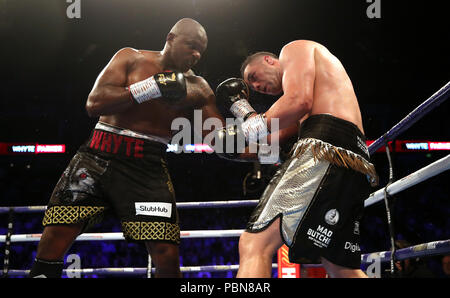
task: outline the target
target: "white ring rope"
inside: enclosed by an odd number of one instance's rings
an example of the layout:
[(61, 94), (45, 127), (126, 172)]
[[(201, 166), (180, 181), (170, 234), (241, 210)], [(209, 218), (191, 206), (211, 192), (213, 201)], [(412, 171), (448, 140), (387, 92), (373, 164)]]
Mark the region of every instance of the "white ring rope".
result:
[[(180, 238), (210, 238), (239, 237), (244, 230), (240, 229), (241, 230), (204, 230), (182, 231), (180, 233)], [(122, 232), (113, 232), (109, 233), (84, 233), (80, 235), (76, 239), (76, 241), (92, 241), (125, 240)], [(11, 242), (30, 242), (39, 241), (42, 234), (36, 233), (34, 234), (17, 234), (11, 236)], [(0, 235), (0, 243), (4, 243), (7, 235)]]
[[(399, 180), (389, 185), (386, 190), (389, 195), (393, 195), (430, 178), (450, 169), (450, 154), (445, 157), (432, 163), (429, 165), (415, 172), (410, 174)], [(372, 205), (384, 199), (384, 188), (383, 188), (371, 194), (368, 199), (365, 200), (365, 207)]]
[[(423, 254), (429, 254), (434, 250), (439, 250), (449, 254), (450, 250), (450, 240), (442, 240), (440, 241), (435, 241), (410, 247), (402, 249), (396, 251), (396, 255), (397, 259), (405, 259), (407, 255), (411, 254), (416, 257), (420, 256)], [(182, 238), (188, 239), (193, 238), (215, 238), (234, 237), (238, 237), (245, 231), (242, 229), (240, 230), (207, 230), (185, 231), (180, 232)], [(124, 235), (120, 232), (116, 233), (86, 233), (82, 234), (76, 238), (76, 241), (92, 241), (125, 240)], [(11, 236), (11, 242), (32, 242), (40, 240), (41, 234), (19, 234)], [(387, 260), (390, 253), (389, 251), (384, 252), (374, 253), (362, 255), (363, 262), (367, 256), (375, 254), (381, 256), (383, 260)], [(5, 241), (5, 235), (0, 235), (0, 243)]]
[[(417, 245), (397, 250), (396, 253), (396, 260), (402, 260), (410, 258), (426, 257), (443, 254), (450, 253), (450, 238), (449, 240), (435, 241)], [(66, 269), (62, 271), (65, 273), (91, 275), (97, 274), (118, 275), (142, 275), (147, 274), (148, 268), (134, 268), (126, 267), (124, 268), (95, 268), (73, 269)], [(180, 271), (183, 273), (194, 272), (212, 272), (235, 271), (239, 270), (239, 265), (207, 265), (203, 266), (192, 266), (180, 267)], [(385, 251), (381, 252), (375, 252), (361, 255), (361, 260), (362, 264), (371, 264), (373, 260), (377, 260), (380, 262), (388, 262), (390, 259), (390, 251)], [(29, 270), (19, 270), (11, 269), (7, 274), (11, 276), (24, 276), (29, 274)], [(311, 268), (322, 267), (322, 264), (302, 264), (302, 268)], [(273, 263), (271, 268), (278, 268), (278, 264)], [(155, 273), (155, 268), (152, 268), (152, 273)]]
[[(71, 269), (64, 269), (63, 273), (79, 274), (90, 275), (99, 274), (118, 275), (122, 276), (127, 275), (143, 275), (147, 273), (147, 268), (140, 267), (140, 268), (125, 267), (123, 268), (93, 268)], [(203, 266), (183, 266), (179, 268), (182, 273), (207, 272), (213, 272), (236, 271), (239, 269), (239, 265), (207, 265)], [(29, 274), (30, 270), (20, 270), (12, 269), (8, 271), (8, 275), (13, 276), (23, 276)], [(272, 269), (278, 268), (278, 263), (272, 263)], [(155, 273), (156, 269), (152, 267), (152, 273)]]
[[(259, 200), (231, 200), (227, 201), (213, 201), (191, 202), (176, 202), (177, 209), (207, 208), (223, 208), (234, 207), (253, 206), (257, 204)], [(0, 207), (0, 214), (4, 213), (8, 213), (11, 208), (17, 213), (27, 213), (42, 212), (46, 210), (48, 206), (16, 206), (18, 207)]]

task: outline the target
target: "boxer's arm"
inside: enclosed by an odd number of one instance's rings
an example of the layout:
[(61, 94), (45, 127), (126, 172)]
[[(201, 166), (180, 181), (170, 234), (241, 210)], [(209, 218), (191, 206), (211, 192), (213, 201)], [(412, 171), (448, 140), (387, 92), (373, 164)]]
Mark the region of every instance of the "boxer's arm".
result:
[[(202, 116), (203, 124), (201, 132), (196, 131), (196, 133), (201, 134), (204, 140), (210, 147), (214, 147), (214, 142), (217, 135), (217, 130), (223, 128), (226, 124), (225, 120), (220, 112), (217, 107), (216, 102), (216, 97), (210, 87), (208, 83), (204, 79), (199, 77), (201, 81), (199, 85), (202, 89), (202, 95), (204, 98), (204, 104), (202, 107)], [(245, 153), (225, 155), (218, 154), (223, 158), (235, 161), (246, 162), (259, 161), (257, 154), (253, 153), (249, 153), (249, 149), (247, 146)]]
[[(274, 138), (278, 138), (278, 145), (280, 146), (287, 142), (288, 141), (294, 136), (298, 134), (298, 122), (297, 122), (292, 125), (288, 127), (281, 129), (276, 132), (272, 133), (267, 136), (267, 144), (271, 145)], [(245, 149), (244, 153), (240, 154), (238, 158), (243, 159), (250, 161), (259, 161), (257, 153), (249, 153), (251, 149), (247, 146)]]
[(130, 91), (126, 88), (128, 68), (132, 62), (132, 58), (136, 53), (135, 49), (127, 48), (123, 48), (116, 53), (98, 76), (86, 102), (86, 111), (90, 117), (97, 117), (103, 115), (109, 115), (124, 111), (136, 103), (130, 99)]
[(298, 122), (295, 122), (295, 123), (285, 128), (279, 130), (270, 134), (267, 136), (267, 140), (268, 144), (272, 144), (272, 139), (274, 138), (278, 138), (278, 141), (279, 145), (282, 145), (292, 137), (298, 134)]
[(216, 98), (214, 93), (205, 79), (198, 77), (199, 81), (199, 87), (201, 88), (201, 92), (203, 99), (204, 104), (203, 104), (201, 109), (202, 111), (202, 118), (203, 122), (202, 131), (198, 131), (196, 132), (204, 138), (209, 134), (217, 129), (221, 128), (221, 127), (225, 126), (225, 121), (222, 115), (218, 109), (216, 103)]
[[(206, 106), (205, 104), (202, 108), (202, 112), (204, 124), (206, 124), (206, 125), (202, 131), (202, 136), (204, 137), (214, 131), (214, 130), (219, 128), (225, 126), (225, 121), (223, 117), (217, 108), (214, 94), (213, 94), (209, 96), (208, 95)], [(205, 123), (205, 121), (209, 121), (207, 122)]]
[(279, 130), (290, 126), (310, 112), (312, 107), (315, 76), (314, 45), (306, 42), (300, 48), (298, 44), (285, 46), (280, 54), (280, 63), (285, 65), (282, 81), (283, 94), (270, 108), (265, 114), (269, 128), (270, 130), (270, 120), (273, 118), (279, 118)]

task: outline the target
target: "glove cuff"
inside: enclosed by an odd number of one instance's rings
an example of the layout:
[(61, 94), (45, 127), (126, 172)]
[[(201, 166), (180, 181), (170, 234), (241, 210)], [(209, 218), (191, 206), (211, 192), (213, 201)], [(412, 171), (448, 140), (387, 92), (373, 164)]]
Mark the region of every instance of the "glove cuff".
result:
[(149, 77), (149, 78), (131, 85), (129, 87), (130, 92), (135, 101), (139, 103), (139, 104), (154, 98), (157, 98), (162, 96), (161, 92), (154, 78), (153, 77)]
[(242, 123), (242, 127), (241, 127), (244, 134), (247, 142), (254, 142), (260, 139), (265, 137), (270, 134), (267, 124), (267, 121), (264, 114), (258, 114), (258, 115), (250, 118), (244, 122)]
[(243, 118), (244, 122), (248, 117), (256, 112), (249, 103), (246, 99), (240, 99), (232, 104), (230, 111), (236, 118)]

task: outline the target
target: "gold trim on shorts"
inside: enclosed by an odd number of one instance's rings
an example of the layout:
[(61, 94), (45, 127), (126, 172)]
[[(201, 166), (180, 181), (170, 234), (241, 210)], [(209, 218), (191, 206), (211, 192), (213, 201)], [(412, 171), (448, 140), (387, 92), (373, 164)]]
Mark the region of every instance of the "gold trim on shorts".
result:
[(180, 243), (180, 229), (178, 224), (174, 224), (166, 222), (122, 222), (122, 228), (124, 236), (132, 240), (163, 240), (176, 242), (177, 244)]
[(170, 174), (169, 175), (169, 170), (168, 170), (166, 161), (162, 158), (160, 159), (161, 163), (161, 164), (166, 175), (168, 180), (167, 181), (166, 183), (168, 187), (168, 189), (172, 195), (173, 196), (175, 196), (175, 193), (173, 185)]
[(105, 207), (93, 206), (52, 206), (45, 211), (45, 214), (42, 222), (43, 226), (54, 224), (70, 224), (77, 223), (83, 220), (88, 219), (93, 220), (95, 216), (100, 214), (104, 211)]
[(311, 148), (312, 153), (315, 160), (325, 160), (336, 166), (350, 168), (368, 176), (372, 186), (377, 186), (379, 182), (379, 178), (376, 172), (375, 166), (360, 155), (348, 150), (314, 138), (305, 138), (300, 141), (293, 151), (293, 157), (297, 157), (308, 149)]

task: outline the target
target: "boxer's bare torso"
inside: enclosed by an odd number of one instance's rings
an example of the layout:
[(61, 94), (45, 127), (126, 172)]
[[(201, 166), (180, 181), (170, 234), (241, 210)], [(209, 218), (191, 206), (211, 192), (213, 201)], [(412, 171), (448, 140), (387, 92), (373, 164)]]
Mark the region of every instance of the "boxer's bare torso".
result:
[(320, 114), (329, 114), (353, 123), (364, 133), (359, 105), (354, 91), (352, 83), (341, 62), (323, 46), (313, 41), (298, 40), (285, 45), (281, 51), (278, 60), (274, 59), (275, 74), (269, 77), (257, 76), (258, 69), (253, 66), (247, 66), (243, 77), (251, 84), (253, 89), (260, 92), (274, 95), (284, 93), (266, 113), (267, 119), (278, 118), (280, 122), (280, 129), (290, 126), (296, 121), (303, 121), (311, 115)]
[[(302, 40), (300, 41), (295, 41), (285, 46), (280, 55), (280, 61), (288, 63), (291, 58), (290, 55), (295, 55), (296, 51), (309, 51), (313, 53), (315, 75), (314, 78), (313, 97), (311, 109), (302, 119), (303, 122), (308, 116), (318, 114), (329, 114), (353, 123), (364, 133), (361, 115), (357, 99), (350, 79), (341, 62), (323, 46), (315, 42)], [(291, 49), (286, 50), (287, 46)]]
[(318, 44), (313, 44), (314, 48), (314, 57), (316, 74), (314, 88), (314, 98), (310, 115), (328, 113), (334, 116), (354, 123), (364, 133), (359, 105), (354, 91), (352, 83), (343, 66), (339, 60), (324, 47)]

